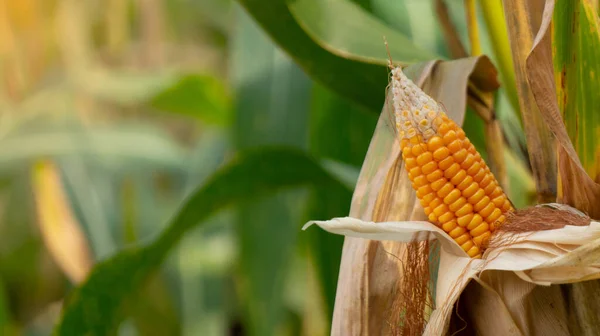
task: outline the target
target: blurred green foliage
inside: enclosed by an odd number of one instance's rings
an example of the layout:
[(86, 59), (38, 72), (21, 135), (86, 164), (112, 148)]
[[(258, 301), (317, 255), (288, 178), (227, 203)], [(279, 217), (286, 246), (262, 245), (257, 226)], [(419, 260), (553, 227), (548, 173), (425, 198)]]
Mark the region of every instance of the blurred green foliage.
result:
[[(406, 64), (433, 59), (450, 59), (432, 4), (409, 1), (379, 0), (239, 0), (115, 0), (82, 2), (74, 0), (0, 0), (6, 9), (0, 16), (0, 73), (3, 79), (0, 106), (0, 333), (4, 335), (105, 335), (115, 333), (125, 335), (327, 335), (332, 316), (343, 238), (317, 230), (300, 232), (301, 224), (309, 219), (345, 216), (349, 211), (352, 191), (386, 96), (388, 57), (382, 37), (387, 38), (393, 62)], [(53, 236), (41, 230), (28, 169), (40, 158), (56, 162), (71, 210), (88, 245), (71, 248), (70, 254), (90, 250), (95, 264), (83, 285), (70, 278), (47, 246), (50, 238), (69, 248), (67, 235), (57, 222)], [(520, 146), (524, 140), (510, 104), (499, 98), (498, 107), (509, 143)], [(469, 112), (465, 129), (478, 149), (484, 150), (482, 122)], [(523, 154), (518, 152), (509, 174), (513, 183), (529, 179)], [(461, 3), (448, 3), (451, 15), (464, 41), (466, 34)], [(527, 185), (510, 190), (515, 195), (524, 195)], [(521, 196), (519, 206), (529, 201)]]

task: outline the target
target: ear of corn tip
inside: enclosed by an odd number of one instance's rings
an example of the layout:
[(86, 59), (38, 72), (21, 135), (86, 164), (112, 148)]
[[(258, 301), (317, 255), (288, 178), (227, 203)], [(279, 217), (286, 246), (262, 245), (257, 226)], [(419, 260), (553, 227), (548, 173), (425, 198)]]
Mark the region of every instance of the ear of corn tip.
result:
[(489, 239), (493, 230), (505, 221), (505, 213), (514, 209), (493, 174), (460, 127), (445, 114), (437, 102), (426, 94), (403, 74), (401, 68), (395, 68), (392, 72), (393, 109), (405, 166), (421, 204), (430, 221), (439, 226), (471, 257), (480, 259), (483, 246)]

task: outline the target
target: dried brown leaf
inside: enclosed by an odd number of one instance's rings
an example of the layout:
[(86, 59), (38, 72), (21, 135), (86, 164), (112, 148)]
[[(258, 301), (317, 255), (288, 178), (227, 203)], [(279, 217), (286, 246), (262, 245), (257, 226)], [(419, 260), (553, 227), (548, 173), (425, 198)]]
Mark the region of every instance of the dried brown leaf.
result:
[(520, 108), (522, 115), (526, 136), (528, 152), (538, 194), (538, 203), (544, 203), (553, 202), (556, 198), (556, 179), (557, 173), (555, 143), (553, 137), (544, 121), (536, 103), (531, 89), (527, 81), (526, 60), (533, 45), (534, 34), (537, 23), (536, 12), (531, 13), (530, 9), (539, 7), (539, 0), (503, 0), (504, 8), (516, 76)]

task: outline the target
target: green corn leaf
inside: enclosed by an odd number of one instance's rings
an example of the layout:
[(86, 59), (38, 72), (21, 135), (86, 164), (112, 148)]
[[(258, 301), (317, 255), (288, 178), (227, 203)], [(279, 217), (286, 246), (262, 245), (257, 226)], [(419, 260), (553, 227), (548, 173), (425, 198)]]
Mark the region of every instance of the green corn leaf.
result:
[(554, 12), (553, 49), (557, 92), (559, 105), (567, 131), (586, 171), (595, 182), (600, 182), (600, 114), (598, 108), (600, 101), (600, 19), (597, 12), (589, 1), (556, 0)]
[(270, 1), (264, 0), (239, 0), (243, 6), (281, 48), (287, 52), (313, 79), (340, 95), (376, 113), (380, 111), (381, 103), (385, 98), (385, 88), (388, 84), (387, 69), (387, 55), (383, 41), (383, 36), (387, 38), (394, 62), (410, 63), (435, 58), (435, 55), (419, 50), (403, 35), (384, 25), (357, 5), (345, 0), (314, 1), (310, 0), (289, 1), (281, 0)]

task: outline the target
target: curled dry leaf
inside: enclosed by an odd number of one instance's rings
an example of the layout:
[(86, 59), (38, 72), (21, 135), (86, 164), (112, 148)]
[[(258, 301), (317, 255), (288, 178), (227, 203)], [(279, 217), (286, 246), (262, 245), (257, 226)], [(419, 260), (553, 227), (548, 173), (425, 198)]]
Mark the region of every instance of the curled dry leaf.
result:
[[(489, 284), (486, 279), (500, 276), (496, 272), (509, 273), (517, 277), (522, 285), (515, 285), (521, 290), (530, 291), (534, 288), (531, 284), (544, 286), (577, 282), (593, 279), (600, 279), (600, 223), (564, 210), (548, 208), (528, 209), (506, 220), (506, 228), (495, 233), (482, 259), (472, 259), (461, 249), (459, 245), (440, 229), (431, 223), (422, 221), (400, 221), (378, 222), (365, 221), (350, 217), (338, 218), (327, 221), (312, 221), (306, 224), (304, 230), (314, 224), (331, 233), (372, 240), (395, 241), (406, 243), (417, 241), (437, 240), (441, 243), (440, 272), (444, 276), (439, 278), (436, 286), (435, 307), (425, 329), (425, 335), (444, 335), (448, 329), (454, 307), (470, 280), (474, 279), (484, 287), (494, 288), (498, 285), (491, 280)], [(522, 227), (524, 220), (532, 224), (531, 229), (540, 231), (522, 232), (511, 232), (511, 220), (519, 224), (512, 227)], [(513, 321), (525, 335), (535, 334), (517, 321)], [(547, 222), (539, 221), (540, 213), (546, 215)], [(504, 309), (510, 311), (510, 304), (504, 303)], [(499, 332), (507, 332), (502, 327)]]
[(538, 203), (546, 203), (555, 201), (557, 192), (556, 179), (557, 175), (555, 142), (543, 118), (544, 115), (536, 105), (532, 88), (527, 84), (527, 77), (526, 60), (533, 44), (534, 34), (538, 13), (527, 11), (536, 8), (540, 0), (525, 1), (519, 0), (503, 0), (503, 4), (513, 59), (519, 99), (520, 110), (523, 117), (523, 124), (525, 132), (529, 157), (536, 185)]
[(55, 261), (73, 283), (80, 283), (87, 275), (93, 263), (86, 239), (69, 205), (57, 170), (53, 163), (48, 161), (40, 161), (34, 167), (32, 174), (32, 184), (35, 200), (40, 230), (45, 243)]

